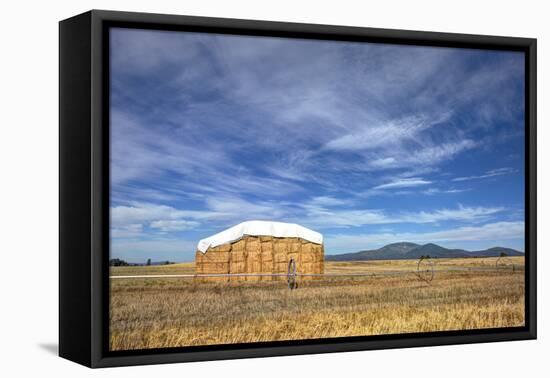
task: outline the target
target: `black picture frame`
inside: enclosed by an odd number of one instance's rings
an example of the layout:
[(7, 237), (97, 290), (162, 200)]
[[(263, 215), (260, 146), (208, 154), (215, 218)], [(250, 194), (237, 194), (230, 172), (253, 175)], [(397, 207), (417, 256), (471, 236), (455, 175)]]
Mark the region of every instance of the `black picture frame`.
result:
[[(59, 25), (59, 157), (59, 204), (59, 356), (90, 367), (101, 367), (289, 355), (395, 348), (535, 339), (536, 333), (536, 39), (396, 30), (183, 16), (93, 10), (62, 21)], [(109, 286), (108, 268), (109, 252), (109, 115), (108, 28), (113, 26), (148, 29), (194, 31), (261, 36), (295, 37), (313, 39), (357, 41), (521, 51), (525, 53), (525, 107), (526, 195), (525, 212), (526, 268), (525, 327), (486, 329), (294, 341), (114, 352), (108, 350), (108, 328)]]

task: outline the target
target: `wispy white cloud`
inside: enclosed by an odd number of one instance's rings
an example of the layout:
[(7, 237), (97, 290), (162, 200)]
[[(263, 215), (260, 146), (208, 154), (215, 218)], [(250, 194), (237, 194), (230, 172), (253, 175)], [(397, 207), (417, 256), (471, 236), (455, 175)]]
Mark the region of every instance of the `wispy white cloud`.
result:
[(391, 121), (377, 125), (367, 125), (351, 134), (347, 134), (329, 141), (324, 148), (335, 150), (368, 150), (383, 147), (399, 145), (402, 141), (413, 139), (422, 131), (433, 125), (422, 117), (415, 116), (403, 120)]
[(176, 209), (170, 206), (147, 203), (135, 203), (130, 206), (116, 206), (112, 207), (110, 212), (111, 216), (111, 225), (114, 227), (127, 226), (131, 224), (139, 224), (148, 223), (157, 220), (173, 220), (181, 218), (189, 214), (189, 212)]
[(313, 206), (319, 206), (334, 207), (344, 205), (349, 205), (351, 201), (339, 198), (327, 196), (315, 196), (307, 203)]
[(214, 167), (221, 169), (230, 167), (229, 160), (221, 148), (215, 148), (205, 149), (194, 143), (181, 143), (169, 133), (159, 131), (145, 125), (134, 116), (126, 112), (114, 110), (111, 113), (111, 172), (112, 184), (116, 187), (134, 180), (153, 181), (160, 178), (168, 171), (177, 172), (185, 177), (198, 172), (211, 172)]
[(143, 225), (139, 223), (135, 224), (136, 223), (125, 224), (113, 227), (111, 230), (111, 238), (133, 238), (137, 237), (141, 235), (143, 231)]
[[(238, 148), (222, 141), (214, 141), (205, 146), (186, 135), (174, 135), (168, 132), (161, 133), (145, 125), (134, 117), (124, 112), (113, 111), (111, 121), (113, 132), (112, 140), (111, 175), (115, 193), (124, 194), (132, 194), (132, 197), (166, 200), (174, 199), (175, 193), (179, 196), (187, 189), (188, 192), (209, 192), (225, 194), (261, 193), (279, 196), (302, 190), (299, 184), (276, 178), (258, 176), (237, 161), (233, 161), (230, 155), (232, 148)], [(163, 193), (147, 188), (140, 192), (135, 186), (143, 181), (155, 183), (163, 188)], [(168, 177), (175, 174), (178, 179)]]
[(470, 191), (472, 189), (467, 188), (463, 189), (455, 189), (451, 188), (451, 189), (430, 188), (428, 189), (422, 192), (422, 193), (427, 195), (446, 194), (454, 194), (466, 192)]
[(431, 184), (432, 182), (421, 178), (413, 177), (411, 178), (405, 178), (397, 179), (394, 181), (379, 185), (373, 188), (375, 190), (402, 188), (414, 187), (426, 185)]
[(228, 227), (246, 220), (258, 219), (263, 220), (269, 220), (283, 218), (288, 215), (290, 210), (284, 206), (280, 206), (276, 203), (262, 202), (258, 203), (245, 200), (241, 198), (227, 196), (223, 197), (213, 196), (206, 198), (200, 210), (179, 209), (174, 207), (160, 204), (140, 202), (133, 202), (127, 205), (120, 205), (111, 207), (111, 224), (113, 237), (125, 238), (139, 236), (144, 227), (150, 227), (151, 230), (164, 233), (193, 230), (201, 227), (209, 229), (213, 227)]
[(267, 219), (277, 219), (284, 215), (284, 208), (279, 206), (274, 202), (270, 203), (266, 202), (256, 202), (248, 201), (239, 197), (232, 197), (227, 196), (223, 197), (213, 197), (206, 200), (206, 208), (218, 214), (225, 214), (230, 219), (243, 219), (243, 214), (246, 214), (246, 218)]
[(479, 226), (465, 226), (447, 229), (431, 232), (410, 232), (394, 233), (388, 232), (367, 234), (367, 233), (351, 235), (349, 234), (341, 234), (325, 235), (325, 239), (326, 249), (334, 253), (346, 252), (350, 252), (381, 247), (386, 244), (401, 241), (415, 242), (420, 244), (427, 243), (459, 242), (472, 241), (491, 241), (495, 243), (501, 243), (505, 241), (524, 238), (524, 222), (495, 222)]
[(467, 176), (453, 178), (452, 181), (457, 182), (473, 180), (480, 179), (488, 178), (505, 175), (511, 174), (517, 172), (517, 170), (509, 167), (504, 167), (506, 168), (500, 168), (487, 171), (486, 173), (481, 175)]
[(341, 210), (321, 208), (311, 207), (307, 207), (306, 212), (303, 216), (297, 217), (304, 224), (311, 227), (322, 229), (326, 228), (353, 227), (375, 224), (399, 223), (396, 218), (392, 218), (380, 210), (372, 209), (350, 210)]
[(198, 226), (200, 223), (195, 221), (179, 220), (159, 220), (151, 222), (150, 227), (159, 230), (163, 232), (167, 232), (182, 231), (192, 229)]
[(391, 213), (380, 209), (341, 209), (343, 208), (332, 209), (327, 206), (318, 206), (307, 203), (304, 207), (306, 212), (298, 217), (303, 223), (317, 228), (358, 227), (368, 225), (395, 224), (424, 224), (448, 221), (477, 223), (488, 220), (492, 217), (504, 211), (505, 207), (471, 207), (459, 205), (457, 208), (446, 208), (429, 211), (408, 212), (406, 211)]
[[(262, 202), (258, 203), (247, 201), (241, 198), (214, 198), (207, 199), (204, 210), (181, 210), (169, 206), (146, 203), (135, 203), (130, 206), (116, 206), (111, 209), (111, 221), (117, 237), (124, 237), (123, 231), (129, 227), (140, 231), (144, 225), (163, 232), (174, 232), (194, 229), (204, 224), (221, 227), (228, 227), (246, 220), (275, 220), (297, 222), (313, 228), (351, 228), (369, 225), (396, 224), (425, 224), (446, 221), (469, 222), (477, 223), (484, 221), (505, 210), (501, 207), (468, 207), (460, 205), (456, 208), (428, 211), (391, 213), (378, 209), (347, 209), (337, 205), (338, 201), (327, 197), (316, 198), (303, 204), (277, 203)], [(128, 233), (127, 237), (136, 236)]]
[(399, 150), (390, 152), (385, 156), (380, 156), (369, 162), (369, 166), (376, 169), (388, 169), (417, 167), (428, 166), (434, 166), (451, 159), (457, 155), (465, 151), (476, 147), (477, 145), (474, 141), (467, 139), (454, 142), (450, 142), (433, 145), (424, 148), (409, 150)]
[(453, 220), (458, 221), (480, 222), (486, 220), (490, 217), (505, 210), (505, 207), (470, 207), (459, 205), (458, 208), (450, 209), (440, 209), (432, 211), (423, 211), (405, 214), (401, 215), (400, 219), (402, 222), (421, 223), (428, 223)]

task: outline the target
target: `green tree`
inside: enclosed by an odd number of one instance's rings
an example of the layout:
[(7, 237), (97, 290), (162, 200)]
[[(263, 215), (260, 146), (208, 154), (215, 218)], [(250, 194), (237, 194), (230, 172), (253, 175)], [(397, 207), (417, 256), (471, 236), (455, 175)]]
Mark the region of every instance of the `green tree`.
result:
[(110, 260), (109, 263), (110, 266), (129, 266), (129, 262), (128, 264), (126, 261), (116, 258), (114, 258)]

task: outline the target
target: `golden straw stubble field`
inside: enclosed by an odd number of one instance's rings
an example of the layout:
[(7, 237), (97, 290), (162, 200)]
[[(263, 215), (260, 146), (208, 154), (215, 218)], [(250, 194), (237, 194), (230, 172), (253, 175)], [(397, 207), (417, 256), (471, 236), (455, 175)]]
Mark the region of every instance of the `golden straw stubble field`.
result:
[[(297, 290), (289, 290), (284, 282), (202, 282), (206, 280), (171, 278), (143, 278), (111, 279), (110, 316), (110, 350), (125, 350), (237, 343), (338, 337), (524, 326), (524, 257), (508, 257), (507, 261), (516, 268), (479, 270), (474, 268), (495, 268), (496, 258), (435, 259), (435, 277), (430, 283), (423, 282), (413, 274), (364, 278), (324, 278), (319, 280), (300, 282)], [(325, 273), (359, 273), (393, 271), (413, 272), (416, 268), (416, 260), (389, 260), (362, 262), (325, 262)], [(111, 267), (111, 275), (193, 274), (195, 268), (193, 262), (161, 266)]]

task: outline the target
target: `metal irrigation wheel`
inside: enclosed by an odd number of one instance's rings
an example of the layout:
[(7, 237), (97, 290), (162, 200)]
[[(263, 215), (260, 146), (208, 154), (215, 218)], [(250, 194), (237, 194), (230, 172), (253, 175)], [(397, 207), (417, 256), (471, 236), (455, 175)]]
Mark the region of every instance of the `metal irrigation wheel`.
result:
[(290, 259), (288, 266), (288, 271), (287, 280), (289, 289), (293, 290), (297, 288), (296, 269), (296, 263), (294, 259)]
[(419, 279), (428, 283), (432, 281), (434, 277), (434, 265), (432, 260), (428, 257), (421, 257), (418, 261), (417, 266), (417, 270), (416, 275), (417, 275)]

